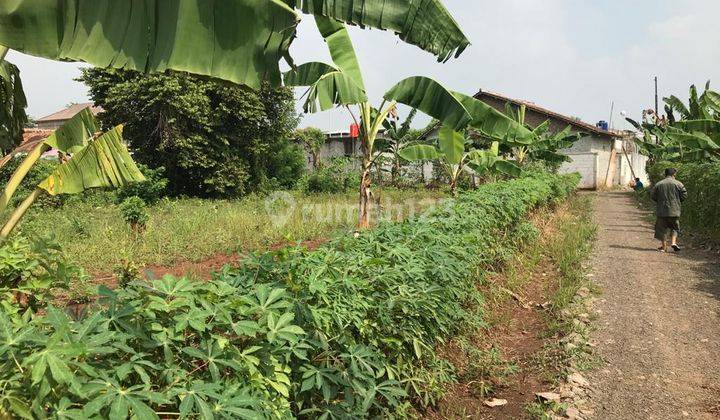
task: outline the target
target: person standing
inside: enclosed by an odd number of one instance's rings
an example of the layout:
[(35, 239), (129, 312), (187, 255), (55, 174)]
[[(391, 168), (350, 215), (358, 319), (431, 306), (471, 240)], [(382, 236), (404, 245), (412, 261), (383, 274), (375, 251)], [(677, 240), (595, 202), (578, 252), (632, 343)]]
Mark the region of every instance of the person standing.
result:
[(665, 178), (653, 186), (651, 193), (651, 199), (657, 203), (656, 213), (655, 238), (662, 242), (659, 251), (668, 252), (668, 241), (675, 252), (682, 251), (677, 242), (680, 226), (680, 218), (682, 210), (682, 203), (687, 197), (687, 191), (684, 185), (676, 179), (677, 171), (674, 167), (665, 169)]

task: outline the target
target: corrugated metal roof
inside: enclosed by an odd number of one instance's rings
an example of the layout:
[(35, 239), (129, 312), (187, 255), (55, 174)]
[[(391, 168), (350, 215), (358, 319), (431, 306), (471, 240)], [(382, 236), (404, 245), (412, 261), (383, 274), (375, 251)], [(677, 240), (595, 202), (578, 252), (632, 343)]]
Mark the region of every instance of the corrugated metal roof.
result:
[(104, 110), (101, 107), (97, 106), (90, 102), (91, 103), (86, 103), (76, 104), (72, 105), (67, 108), (47, 116), (41, 118), (36, 121), (39, 122), (43, 122), (62, 121), (69, 120), (81, 111), (86, 108), (90, 108), (93, 115), (96, 115)]

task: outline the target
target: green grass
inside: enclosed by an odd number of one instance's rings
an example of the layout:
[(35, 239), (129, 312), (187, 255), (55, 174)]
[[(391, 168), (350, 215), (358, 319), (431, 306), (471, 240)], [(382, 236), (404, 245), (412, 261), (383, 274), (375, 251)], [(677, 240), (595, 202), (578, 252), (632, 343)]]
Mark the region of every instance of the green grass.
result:
[[(19, 229), (26, 235), (54, 235), (70, 259), (89, 271), (95, 273), (109, 273), (128, 260), (141, 266), (152, 265), (168, 266), (180, 261), (199, 262), (219, 253), (245, 252), (262, 249), (277, 243), (302, 241), (329, 236), (338, 231), (352, 232), (356, 224), (357, 195), (353, 193), (308, 196), (293, 192), (268, 197), (252, 196), (237, 200), (212, 200), (190, 199), (164, 200), (148, 208), (150, 218), (145, 231), (135, 233), (122, 218), (118, 206), (75, 202), (68, 204), (61, 208), (35, 208), (25, 219)], [(375, 206), (374, 222), (381, 218), (398, 220), (433, 204), (445, 194), (436, 191), (383, 189), (374, 191), (382, 206)]]

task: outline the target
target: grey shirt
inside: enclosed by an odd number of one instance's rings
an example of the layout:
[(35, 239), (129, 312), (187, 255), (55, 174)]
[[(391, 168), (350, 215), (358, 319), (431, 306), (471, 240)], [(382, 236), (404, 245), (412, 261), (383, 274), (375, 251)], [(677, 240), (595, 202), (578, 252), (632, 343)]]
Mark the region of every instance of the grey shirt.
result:
[(653, 186), (651, 193), (651, 199), (657, 203), (657, 217), (681, 217), (681, 204), (687, 197), (687, 191), (683, 184), (673, 177), (668, 177)]

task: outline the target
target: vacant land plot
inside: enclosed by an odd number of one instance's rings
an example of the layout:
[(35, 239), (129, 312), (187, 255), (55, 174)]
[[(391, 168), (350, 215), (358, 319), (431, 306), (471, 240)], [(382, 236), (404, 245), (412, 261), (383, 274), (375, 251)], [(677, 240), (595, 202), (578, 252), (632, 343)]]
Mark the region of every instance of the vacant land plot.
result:
[[(73, 203), (57, 209), (38, 209), (24, 221), (22, 229), (26, 235), (54, 235), (70, 259), (91, 272), (108, 273), (121, 264), (130, 261), (140, 266), (168, 266), (181, 262), (199, 262), (219, 254), (242, 253), (265, 248), (281, 243), (290, 243), (328, 236), (339, 230), (352, 231), (357, 222), (357, 197), (355, 193), (314, 195), (308, 196), (295, 192), (277, 193), (267, 197), (251, 196), (238, 200), (211, 200), (189, 199), (165, 200), (149, 208), (149, 219), (145, 231), (135, 232), (122, 218), (116, 205), (99, 206), (88, 203)], [(401, 220), (435, 203), (443, 196), (442, 192), (423, 190), (402, 190), (386, 189), (376, 191), (375, 222), (384, 219)]]

